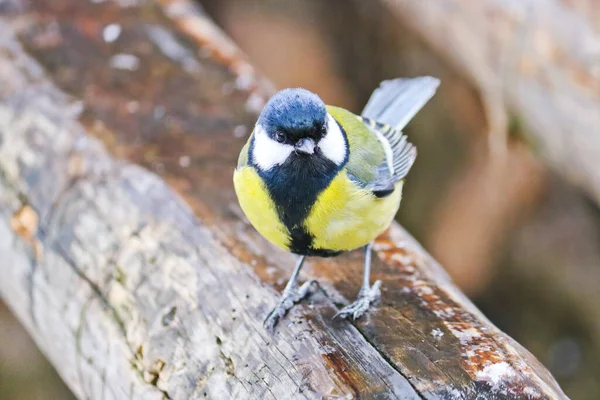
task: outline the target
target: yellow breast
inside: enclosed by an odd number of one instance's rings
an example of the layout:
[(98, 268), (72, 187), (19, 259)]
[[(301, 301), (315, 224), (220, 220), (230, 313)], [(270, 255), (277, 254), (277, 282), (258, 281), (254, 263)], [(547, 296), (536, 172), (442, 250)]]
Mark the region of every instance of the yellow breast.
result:
[(234, 174), (234, 186), (241, 208), (251, 223), (258, 232), (268, 240), (279, 247), (285, 250), (289, 250), (290, 237), (286, 228), (280, 221), (275, 206), (268, 193), (263, 181), (254, 168), (250, 167), (237, 168)]
[(365, 245), (385, 231), (393, 219), (399, 207), (401, 198), (403, 181), (397, 182), (395, 191), (389, 196), (382, 198), (378, 198), (369, 191), (361, 188), (348, 178), (343, 170), (334, 179), (328, 187), (320, 194), (309, 215), (305, 221), (305, 227), (313, 237), (312, 247), (340, 251), (352, 250)]
[[(305, 230), (313, 237), (311, 248), (335, 251), (347, 251), (362, 247), (377, 237), (389, 226), (397, 211), (401, 200), (402, 182), (398, 183), (394, 192), (385, 198), (378, 198), (369, 191), (361, 188), (347, 177), (343, 170), (333, 179), (331, 183), (318, 197), (304, 223)], [(234, 172), (234, 185), (241, 208), (255, 229), (272, 243), (285, 250), (289, 250), (291, 240), (288, 230), (279, 218), (274, 204), (262, 179), (253, 167), (241, 167)]]

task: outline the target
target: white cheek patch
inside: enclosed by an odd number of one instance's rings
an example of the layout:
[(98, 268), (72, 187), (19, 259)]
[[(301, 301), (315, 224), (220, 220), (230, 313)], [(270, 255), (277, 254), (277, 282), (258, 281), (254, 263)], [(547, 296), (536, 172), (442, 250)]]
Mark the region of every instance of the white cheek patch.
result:
[(254, 133), (254, 141), (252, 155), (251, 155), (253, 163), (258, 166), (261, 170), (265, 171), (269, 170), (275, 166), (283, 164), (293, 151), (293, 146), (276, 142), (277, 141), (271, 139), (266, 132), (261, 126), (256, 125)]
[(328, 113), (327, 116), (327, 134), (320, 140), (318, 145), (321, 150), (323, 155), (337, 165), (341, 165), (346, 158), (347, 148), (346, 141), (340, 128), (334, 118)]

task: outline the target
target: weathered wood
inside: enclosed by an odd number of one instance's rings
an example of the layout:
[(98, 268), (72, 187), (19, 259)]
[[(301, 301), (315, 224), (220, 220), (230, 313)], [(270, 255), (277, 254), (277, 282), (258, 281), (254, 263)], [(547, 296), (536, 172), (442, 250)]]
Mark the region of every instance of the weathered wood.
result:
[(401, 0), (385, 0), (391, 10), (395, 11), (404, 24), (419, 34), (440, 54), (457, 66), (480, 89), (492, 133), (492, 143), (505, 140), (506, 125), (514, 121), (525, 127), (534, 150), (540, 152), (560, 174), (579, 185), (600, 203), (600, 171), (597, 166), (600, 159), (600, 72), (598, 60), (600, 56), (600, 8), (597, 2), (582, 0), (547, 0), (529, 1), (513, 0), (495, 1), (433, 0), (423, 1)]
[(361, 280), (360, 253), (310, 261), (302, 277), (320, 279), (324, 289), (292, 311), (272, 336), (261, 325), (293, 267), (293, 257), (270, 246), (244, 220), (231, 187), (232, 166), (269, 91), (240, 53), (199, 11), (186, 1), (134, 2), (85, 2), (72, 0), (12, 1), (1, 10), (0, 21), (0, 249), (3, 258), (0, 293), (79, 398), (416, 398), (567, 398), (546, 369), (528, 352), (491, 324), (452, 284), (440, 266), (397, 224), (377, 240), (373, 278), (383, 280), (383, 302), (369, 317), (354, 324), (332, 318), (340, 305), (355, 297)]

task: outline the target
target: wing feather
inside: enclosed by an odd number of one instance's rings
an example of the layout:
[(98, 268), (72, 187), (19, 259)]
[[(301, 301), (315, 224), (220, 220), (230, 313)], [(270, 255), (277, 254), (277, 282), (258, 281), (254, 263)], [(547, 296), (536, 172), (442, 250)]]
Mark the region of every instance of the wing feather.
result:
[(374, 91), (364, 109), (360, 118), (367, 127), (378, 137), (383, 137), (391, 149), (392, 158), (378, 167), (375, 179), (367, 185), (372, 188), (375, 194), (387, 195), (397, 182), (405, 178), (415, 161), (417, 154), (416, 148), (401, 131), (434, 94), (440, 82), (437, 78), (427, 76), (407, 79), (402, 78), (383, 81), (378, 89)]
[(396, 182), (404, 178), (414, 163), (417, 153), (416, 148), (412, 143), (408, 142), (406, 135), (399, 131), (392, 128), (388, 125), (377, 122), (364, 117), (360, 117), (363, 122), (372, 130), (379, 133), (391, 148), (392, 158), (390, 165), (393, 166), (386, 176), (383, 170), (379, 175), (381, 180), (391, 181), (392, 186)]

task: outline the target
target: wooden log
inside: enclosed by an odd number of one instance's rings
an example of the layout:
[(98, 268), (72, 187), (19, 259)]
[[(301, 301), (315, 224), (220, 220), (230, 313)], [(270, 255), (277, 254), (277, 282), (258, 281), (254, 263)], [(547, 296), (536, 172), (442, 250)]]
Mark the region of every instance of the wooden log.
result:
[(597, 28), (600, 21), (600, 8), (597, 3), (584, 0), (494, 1), (434, 0), (422, 1), (400, 0), (385, 0), (390, 9), (394, 11), (405, 25), (425, 39), (432, 48), (452, 63), (472, 81), (480, 91), (486, 109), (493, 142), (506, 141), (507, 124), (514, 123), (525, 128), (532, 150), (542, 155), (560, 174), (584, 189), (600, 203), (600, 173), (597, 167), (600, 156), (600, 71), (598, 64), (600, 53), (600, 34)]
[(323, 288), (291, 312), (272, 335), (263, 329), (262, 321), (276, 301), (293, 265), (293, 257), (268, 245), (243, 219), (232, 189), (231, 178), (235, 160), (270, 89), (254, 72), (243, 56), (196, 7), (186, 1), (84, 2), (73, 0), (9, 1), (0, 10), (0, 253), (2, 257), (1, 295), (79, 398), (278, 398), (400, 398), (404, 399), (493, 398), (553, 399), (566, 398), (548, 371), (527, 351), (488, 321), (455, 287), (439, 265), (396, 223), (377, 241), (373, 278), (383, 280), (383, 303), (367, 317), (355, 323), (332, 319), (339, 307), (355, 296), (362, 278), (359, 252), (332, 259), (312, 259), (302, 277), (319, 279)]

